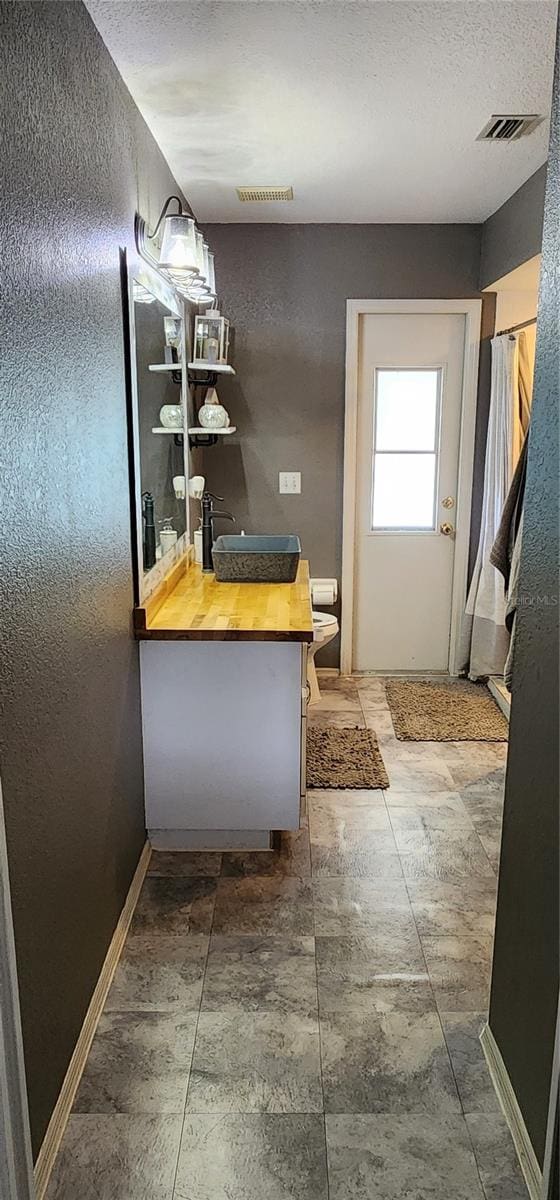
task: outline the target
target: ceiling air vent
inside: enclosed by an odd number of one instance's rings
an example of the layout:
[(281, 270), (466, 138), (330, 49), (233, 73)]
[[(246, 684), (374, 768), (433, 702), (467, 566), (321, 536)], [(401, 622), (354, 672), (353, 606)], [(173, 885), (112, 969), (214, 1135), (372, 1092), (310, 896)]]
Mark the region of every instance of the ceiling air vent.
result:
[(513, 140), (517, 139), (532, 132), (543, 119), (540, 115), (534, 114), (494, 114), (487, 123), (478, 136), (476, 140), (488, 140), (492, 141)]
[(289, 201), (293, 200), (293, 188), (290, 186), (285, 187), (271, 186), (243, 186), (236, 188), (238, 199), (242, 202), (260, 202), (283, 201)]

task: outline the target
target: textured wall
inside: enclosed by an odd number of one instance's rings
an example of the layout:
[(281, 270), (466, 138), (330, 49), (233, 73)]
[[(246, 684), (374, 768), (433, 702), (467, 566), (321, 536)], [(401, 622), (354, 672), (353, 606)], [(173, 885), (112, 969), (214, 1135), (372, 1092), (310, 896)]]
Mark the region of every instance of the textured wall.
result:
[(119, 246), (130, 246), (136, 206), (152, 219), (175, 183), (81, 2), (33, 3), (0, 4), (0, 45), (3, 109), (2, 188), (3, 272), (0, 474), (2, 481), (2, 578), (0, 682), (0, 749), (34, 1148), (40, 1144), (144, 840), (144, 829), (137, 648), (130, 634), (132, 589)]
[[(341, 558), (346, 299), (351, 298), (465, 298), (478, 296), (480, 226), (468, 225), (228, 225), (209, 225), (208, 230), (216, 252), (220, 299), (235, 328), (234, 359), (238, 377), (220, 384), (219, 391), (240, 433), (236, 443), (213, 448), (204, 454), (204, 470), (212, 489), (225, 496), (240, 525), (249, 531), (298, 532), (313, 575), (341, 577)], [(302, 496), (278, 495), (278, 470), (302, 471)], [(322, 658), (323, 663), (338, 662), (338, 642), (331, 643)], [(492, 332), (493, 297), (486, 297), (486, 335)], [(488, 392), (488, 358), (482, 354), (482, 392)]]
[(480, 279), (480, 287), (489, 286), (520, 265), (540, 253), (542, 240), (544, 201), (547, 169), (545, 164), (524, 183), (483, 225)]
[(490, 1016), (490, 1025), (499, 1046), (538, 1158), (543, 1159), (558, 992), (558, 798), (559, 794), (558, 695), (559, 452), (560, 320), (560, 77), (558, 53), (545, 216), (533, 408), (530, 435), (520, 584), (521, 604), (518, 617), (497, 920)]

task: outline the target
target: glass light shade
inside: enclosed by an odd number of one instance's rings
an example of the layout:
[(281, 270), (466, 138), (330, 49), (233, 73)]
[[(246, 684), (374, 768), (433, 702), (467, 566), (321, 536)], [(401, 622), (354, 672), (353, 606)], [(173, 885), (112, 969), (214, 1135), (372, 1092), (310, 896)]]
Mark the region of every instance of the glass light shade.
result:
[(159, 258), (159, 267), (170, 272), (176, 272), (180, 275), (185, 272), (191, 275), (197, 271), (198, 267), (197, 239), (195, 235), (195, 225), (193, 219), (183, 215), (171, 215), (164, 218), (164, 229)]
[(211, 294), (215, 297), (216, 293), (215, 266), (215, 257), (213, 252), (208, 251), (208, 269), (209, 271), (207, 279)]
[(198, 230), (195, 230), (196, 248), (196, 265), (200, 282), (204, 284), (206, 279), (205, 270), (205, 262), (204, 247), (205, 245), (202, 233)]

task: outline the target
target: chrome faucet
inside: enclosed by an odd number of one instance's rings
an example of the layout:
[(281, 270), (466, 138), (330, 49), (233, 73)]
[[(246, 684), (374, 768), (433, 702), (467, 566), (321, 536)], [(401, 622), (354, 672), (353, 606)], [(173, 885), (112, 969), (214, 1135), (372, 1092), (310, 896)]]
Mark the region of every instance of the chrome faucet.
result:
[(222, 503), (223, 497), (216, 496), (205, 490), (202, 499), (202, 572), (208, 573), (213, 571), (212, 553), (213, 535), (213, 520), (217, 518), (230, 520), (235, 523), (235, 517), (227, 512), (214, 510), (213, 505), (214, 499)]

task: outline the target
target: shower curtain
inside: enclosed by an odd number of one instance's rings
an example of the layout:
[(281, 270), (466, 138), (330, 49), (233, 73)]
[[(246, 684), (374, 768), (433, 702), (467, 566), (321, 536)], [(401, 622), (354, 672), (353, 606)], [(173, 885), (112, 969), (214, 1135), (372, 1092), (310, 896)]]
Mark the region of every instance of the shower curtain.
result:
[(479, 546), (467, 601), (463, 627), (464, 665), (472, 679), (503, 673), (509, 645), (509, 635), (505, 623), (506, 604), (503, 579), (489, 559), (514, 471), (529, 423), (532, 381), (525, 336), (522, 331), (516, 335), (510, 334), (499, 335), (492, 340), (492, 368), (491, 393), (486, 452), (483, 500)]

